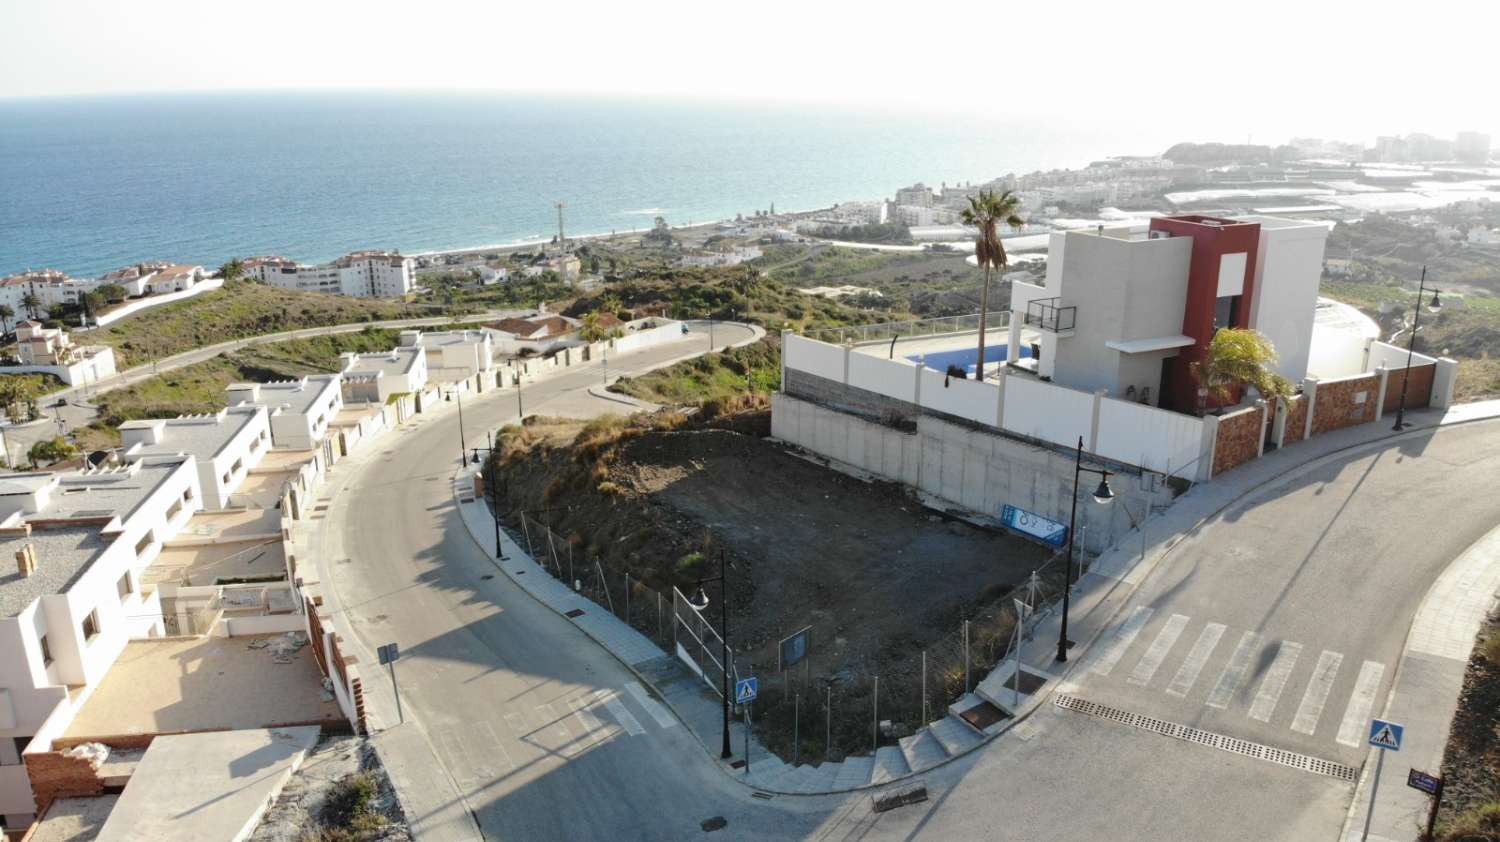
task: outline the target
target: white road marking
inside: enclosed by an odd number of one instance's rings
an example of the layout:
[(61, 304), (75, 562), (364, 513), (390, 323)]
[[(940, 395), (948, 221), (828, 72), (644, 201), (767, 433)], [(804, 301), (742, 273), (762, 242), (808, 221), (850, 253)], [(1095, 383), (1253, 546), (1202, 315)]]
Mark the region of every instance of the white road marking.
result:
[[(488, 735), (489, 741), (497, 749), (499, 754), (504, 760), (506, 765), (513, 771), (516, 769), (516, 765), (509, 753), (499, 738), (494, 729), (488, 721), (481, 721), (480, 725), (483, 731)], [(493, 775), (492, 771), (486, 768), (486, 771)]]
[(1324, 650), (1320, 657), (1291, 726), (1291, 730), (1311, 736), (1315, 731), (1343, 658), (1341, 653)]
[(1091, 671), (1102, 676), (1108, 676), (1153, 613), (1153, 609), (1145, 606), (1137, 606), (1133, 612), (1121, 622), (1104, 649), (1091, 667)]
[(1245, 631), (1242, 636), (1213, 689), (1206, 700), (1206, 705), (1218, 709), (1225, 709), (1233, 697), (1250, 665), (1254, 652), (1260, 641), (1260, 635), (1252, 631)]
[(1383, 664), (1365, 660), (1359, 673), (1336, 738), (1338, 743), (1353, 747), (1360, 747), (1366, 737), (1375, 698), (1384, 670)]
[(550, 704), (537, 705), (537, 711), (542, 714), (544, 722), (551, 723), (551, 729), (554, 735), (565, 744), (571, 739), (571, 734), (565, 723), (565, 719), (559, 716), (554, 707)]
[(1174, 614), (1164, 624), (1148, 649), (1138, 663), (1128, 679), (1129, 683), (1140, 686), (1147, 686), (1174, 645), (1189, 621), (1189, 617), (1179, 614)]
[(583, 735), (575, 742), (573, 755), (612, 736), (609, 725), (601, 720), (589, 710), (589, 701), (583, 697), (576, 697), (569, 700), (569, 704), (583, 728)]
[(626, 731), (632, 737), (646, 732), (640, 723), (618, 698), (617, 692), (612, 690), (600, 690), (595, 692), (595, 697), (602, 700), (614, 718)]
[(638, 682), (627, 682), (625, 688), (642, 708), (663, 728), (670, 728), (678, 725), (678, 720), (668, 711), (664, 705), (652, 698)]
[(1186, 697), (1191, 690), (1203, 668), (1227, 628), (1224, 624), (1209, 623), (1203, 629), (1186, 658), (1166, 690), (1168, 694), (1182, 698)]
[(523, 737), (527, 735), (528, 728), (524, 720), (519, 713), (513, 712), (506, 712), (503, 717), (511, 731), (518, 737)]
[(1284, 640), (1280, 644), (1276, 655), (1266, 672), (1248, 713), (1249, 718), (1262, 722), (1268, 722), (1274, 712), (1280, 697), (1300, 655), (1302, 644)]

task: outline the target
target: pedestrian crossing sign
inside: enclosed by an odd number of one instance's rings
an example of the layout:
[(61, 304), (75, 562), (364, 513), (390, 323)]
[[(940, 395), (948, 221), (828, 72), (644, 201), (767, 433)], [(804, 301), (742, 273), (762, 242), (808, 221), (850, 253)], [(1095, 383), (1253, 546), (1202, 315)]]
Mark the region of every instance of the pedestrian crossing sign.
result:
[(753, 701), (758, 695), (758, 680), (755, 676), (737, 680), (735, 690), (736, 704), (744, 704)]
[(1400, 750), (1404, 730), (1404, 726), (1396, 723), (1376, 719), (1372, 721), (1368, 743), (1374, 747), (1394, 751)]

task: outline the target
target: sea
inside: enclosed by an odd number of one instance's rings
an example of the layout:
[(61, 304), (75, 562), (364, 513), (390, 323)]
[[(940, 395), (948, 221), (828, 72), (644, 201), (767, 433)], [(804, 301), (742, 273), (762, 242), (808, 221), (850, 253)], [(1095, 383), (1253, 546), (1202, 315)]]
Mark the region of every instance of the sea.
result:
[(1061, 124), (1021, 113), (926, 112), (908, 106), (884, 108), (662, 99), (443, 92), (316, 91), (0, 99), (0, 275), (49, 266), (86, 278), (141, 260), (171, 260), (215, 266), (234, 256), (277, 254), (319, 263), (360, 248), (393, 248), (410, 254), (547, 240), (558, 230), (556, 202), (562, 202), (567, 236), (648, 228), (659, 215), (675, 226), (729, 218), (762, 210), (810, 210), (842, 201), (890, 197), (902, 185), (981, 182), (1008, 173), (1078, 166), (1109, 155), (1159, 153), (1173, 141), (1110, 125)]

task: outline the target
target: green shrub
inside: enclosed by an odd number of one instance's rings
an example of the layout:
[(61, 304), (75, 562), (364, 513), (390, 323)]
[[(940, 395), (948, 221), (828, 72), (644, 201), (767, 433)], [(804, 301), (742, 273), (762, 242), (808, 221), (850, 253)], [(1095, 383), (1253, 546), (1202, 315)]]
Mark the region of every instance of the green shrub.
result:
[(676, 573), (684, 579), (694, 579), (701, 578), (702, 570), (705, 559), (703, 552), (693, 551), (679, 558), (675, 564)]

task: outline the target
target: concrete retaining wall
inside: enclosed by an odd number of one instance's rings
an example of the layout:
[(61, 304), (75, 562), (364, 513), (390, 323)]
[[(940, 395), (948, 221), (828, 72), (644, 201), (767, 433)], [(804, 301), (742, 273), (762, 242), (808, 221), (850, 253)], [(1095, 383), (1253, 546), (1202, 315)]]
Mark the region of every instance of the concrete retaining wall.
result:
[[(1064, 522), (1068, 520), (1075, 466), (1071, 454), (927, 415), (915, 419), (914, 429), (907, 431), (783, 394), (772, 395), (772, 436), (828, 458), (834, 468), (856, 475), (869, 475), (906, 484), (935, 499), (930, 501), (997, 524), (1003, 506), (1009, 504)], [(1084, 489), (1079, 505), (1080, 545), (1092, 553), (1104, 550), (1142, 518), (1149, 507), (1170, 504), (1173, 495), (1156, 475), (1119, 474), (1111, 483), (1119, 499), (1107, 508), (1093, 503)]]

